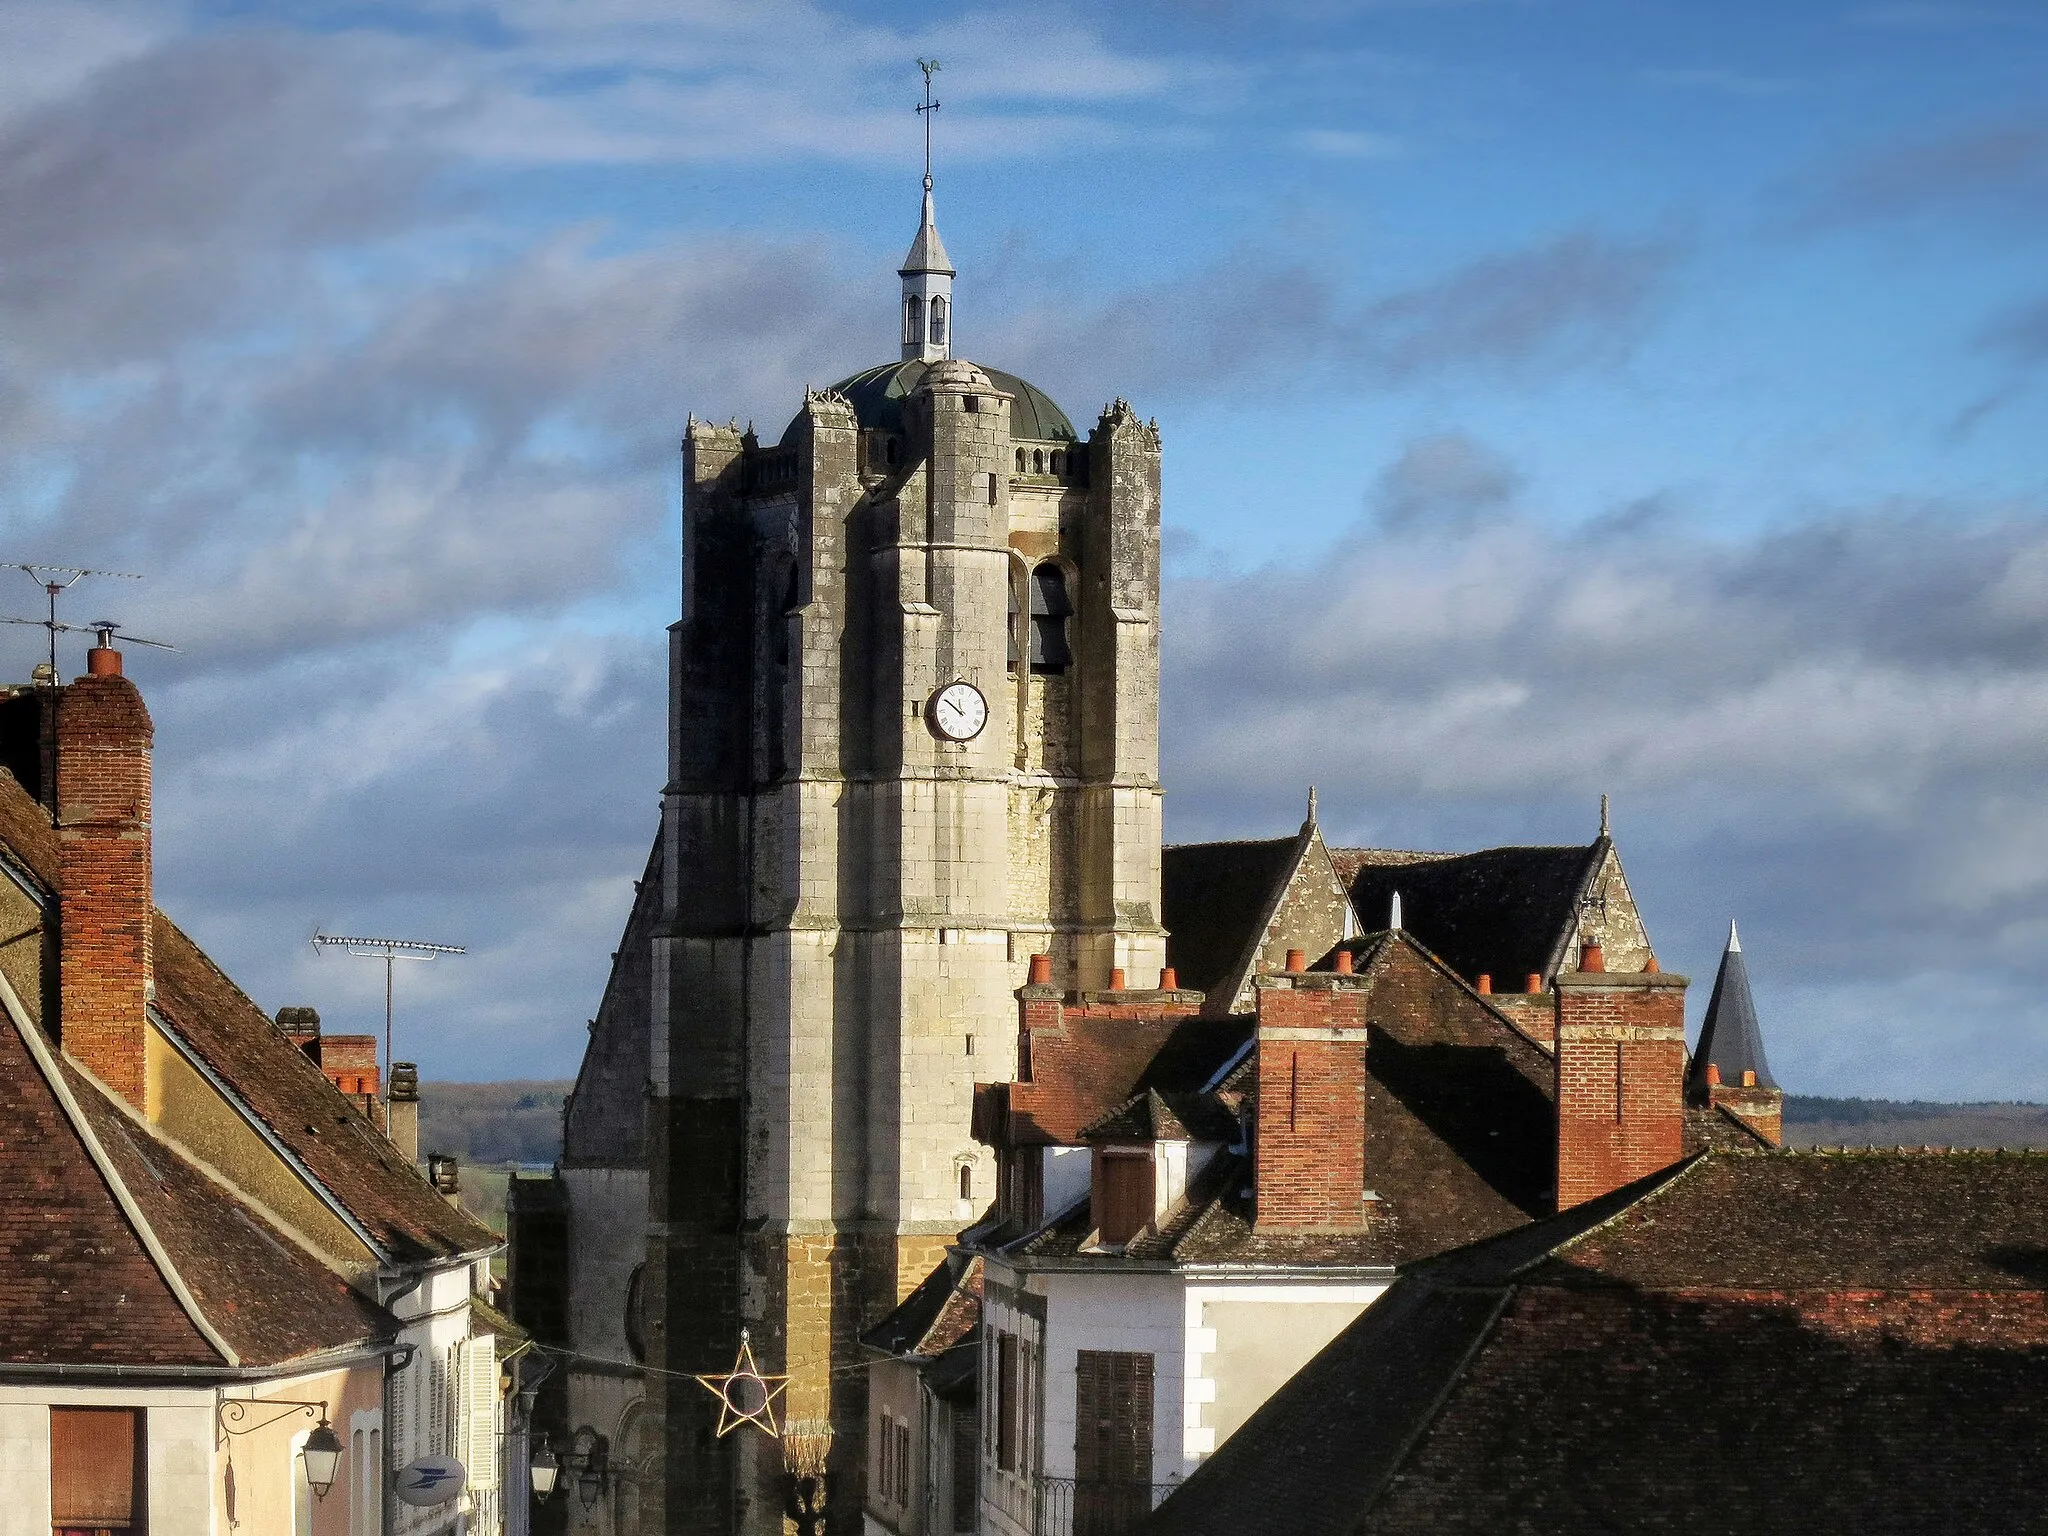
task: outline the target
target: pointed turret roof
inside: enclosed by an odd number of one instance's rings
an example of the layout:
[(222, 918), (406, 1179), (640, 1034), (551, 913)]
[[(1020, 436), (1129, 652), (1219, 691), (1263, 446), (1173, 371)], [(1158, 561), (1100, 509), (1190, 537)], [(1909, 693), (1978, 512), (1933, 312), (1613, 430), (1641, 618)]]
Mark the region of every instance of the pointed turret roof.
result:
[(928, 177), (924, 188), (920, 226), (899, 273), (904, 278), (920, 273), (939, 273), (950, 277), (957, 275), (936, 228), (931, 182)]
[(1708, 1064), (1717, 1066), (1723, 1084), (1741, 1084), (1744, 1072), (1754, 1071), (1758, 1087), (1777, 1088), (1768, 1068), (1736, 924), (1731, 922), (1729, 937), (1688, 1074), (1688, 1091), (1695, 1097), (1705, 1095)]

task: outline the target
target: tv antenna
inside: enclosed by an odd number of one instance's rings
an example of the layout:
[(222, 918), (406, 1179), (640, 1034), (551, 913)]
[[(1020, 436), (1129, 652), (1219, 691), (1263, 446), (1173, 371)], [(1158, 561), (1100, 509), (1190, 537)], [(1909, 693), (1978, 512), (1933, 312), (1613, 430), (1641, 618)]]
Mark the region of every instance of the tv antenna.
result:
[(385, 1099), (389, 1101), (392, 1050), (393, 974), (398, 960), (430, 962), (444, 955), (463, 956), (467, 947), (392, 938), (337, 936), (316, 932), (311, 941), (317, 949), (337, 948), (356, 956), (383, 959), (386, 968), (384, 1065), (381, 1082)]
[[(58, 623), (57, 614), (58, 599), (68, 589), (86, 576), (102, 576), (123, 579), (142, 579), (135, 573), (28, 563), (6, 563), (5, 567), (22, 571), (44, 588), (48, 603), (48, 617), (41, 620), (6, 619), (5, 622), (38, 625), (48, 630), (50, 679), (52, 687), (57, 683), (57, 635), (61, 632), (84, 632), (88, 629), (117, 629), (117, 625), (78, 626)], [(164, 643), (137, 639), (136, 643), (159, 645)]]

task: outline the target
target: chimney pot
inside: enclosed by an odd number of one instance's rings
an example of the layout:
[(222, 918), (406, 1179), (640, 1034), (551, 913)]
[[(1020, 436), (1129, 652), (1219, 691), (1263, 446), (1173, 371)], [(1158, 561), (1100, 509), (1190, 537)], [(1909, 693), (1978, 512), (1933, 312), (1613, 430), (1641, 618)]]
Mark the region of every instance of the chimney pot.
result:
[(1178, 990), (1177, 971), (1175, 967), (1167, 966), (1160, 971), (1159, 986), (1160, 991), (1173, 991)]
[(1493, 990), (1492, 985), (1492, 978), (1490, 973), (1481, 973), (1476, 977), (1475, 990), (1482, 995), (1491, 995)]
[(1741, 1087), (1752, 1088), (1758, 1086), (1757, 1073), (1753, 1070), (1745, 1069), (1742, 1074)]
[(1336, 953), (1334, 960), (1336, 974), (1348, 975), (1353, 974), (1355, 962), (1353, 953), (1347, 949), (1339, 949)]
[(1301, 949), (1290, 949), (1286, 951), (1285, 968), (1288, 972), (1301, 972), (1306, 970), (1306, 952)]
[(1030, 955), (1028, 978), (1028, 985), (1049, 985), (1052, 981), (1051, 955), (1043, 953)]
[(1709, 1062), (1706, 1068), (1706, 1081), (1711, 1086), (1720, 1086), (1722, 1081), (1720, 1070), (1717, 1064)]
[(1110, 973), (1109, 990), (1115, 992), (1120, 992), (1126, 989), (1126, 974), (1123, 968), (1113, 968)]
[(1661, 972), (1661, 968), (1653, 952), (1647, 957), (1643, 971), (1647, 974), (1657, 974)]
[(87, 672), (90, 677), (117, 677), (123, 675), (122, 655), (118, 650), (97, 646), (89, 649), (87, 655)]
[(1597, 941), (1588, 941), (1583, 946), (1581, 955), (1580, 970), (1586, 973), (1600, 973), (1605, 971), (1604, 952), (1602, 945)]
[(1525, 993), (1533, 995), (1543, 992), (1542, 977), (1537, 973), (1530, 973), (1526, 976), (1525, 985)]

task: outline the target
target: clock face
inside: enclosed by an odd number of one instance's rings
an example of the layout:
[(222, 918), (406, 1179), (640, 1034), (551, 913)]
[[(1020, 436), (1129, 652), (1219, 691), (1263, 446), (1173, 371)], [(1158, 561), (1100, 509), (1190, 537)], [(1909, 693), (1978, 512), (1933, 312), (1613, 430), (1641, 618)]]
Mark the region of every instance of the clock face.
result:
[(971, 740), (980, 734), (987, 722), (988, 708), (985, 698), (973, 685), (963, 681), (955, 681), (938, 690), (932, 697), (928, 707), (928, 720), (935, 734), (946, 740), (962, 742)]

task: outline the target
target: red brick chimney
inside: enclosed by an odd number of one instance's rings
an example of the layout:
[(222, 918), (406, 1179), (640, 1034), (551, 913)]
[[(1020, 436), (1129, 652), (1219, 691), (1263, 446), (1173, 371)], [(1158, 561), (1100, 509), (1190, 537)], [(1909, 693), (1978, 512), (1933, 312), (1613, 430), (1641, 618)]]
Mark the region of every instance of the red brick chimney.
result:
[(1364, 1167), (1367, 1023), (1364, 1005), (1370, 978), (1292, 970), (1257, 979), (1258, 1020), (1256, 1030), (1257, 1105), (1253, 1143), (1256, 1231), (1355, 1232), (1366, 1226)]
[(1623, 973), (1584, 969), (1559, 973), (1554, 982), (1556, 1027), (1557, 1207), (1563, 1211), (1677, 1162), (1683, 1153), (1684, 999), (1687, 978), (1671, 973)]
[(151, 841), (151, 718), (136, 687), (122, 675), (120, 652), (99, 646), (88, 653), (88, 674), (60, 691), (56, 720), (56, 818), (60, 852), (58, 1038), (65, 1052), (146, 1114), (146, 1007), (153, 990), (153, 915)]

